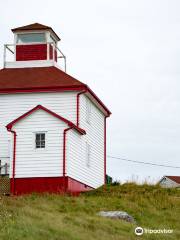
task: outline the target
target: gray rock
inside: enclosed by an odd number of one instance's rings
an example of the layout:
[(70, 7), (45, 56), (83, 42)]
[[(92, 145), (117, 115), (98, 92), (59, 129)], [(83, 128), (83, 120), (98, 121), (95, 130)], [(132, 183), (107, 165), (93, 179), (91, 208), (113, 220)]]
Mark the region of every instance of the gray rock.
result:
[(124, 220), (128, 222), (135, 223), (135, 222), (134, 218), (127, 213), (128, 212), (120, 211), (100, 211), (98, 214), (99, 216), (106, 217), (114, 219), (119, 219)]

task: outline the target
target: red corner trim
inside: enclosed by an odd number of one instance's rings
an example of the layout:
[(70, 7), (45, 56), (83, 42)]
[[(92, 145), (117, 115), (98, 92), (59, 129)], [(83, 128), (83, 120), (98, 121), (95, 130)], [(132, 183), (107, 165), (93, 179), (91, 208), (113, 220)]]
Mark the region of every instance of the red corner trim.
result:
[(76, 112), (77, 118), (77, 123), (76, 124), (79, 128), (79, 116), (80, 115), (79, 111), (80, 113), (79, 108), (79, 101), (80, 95), (85, 93), (88, 91), (86, 90), (83, 91), (77, 94), (77, 114)]
[(66, 176), (66, 135), (67, 137), (66, 133), (73, 128), (71, 127), (64, 129), (63, 136), (63, 179), (64, 185), (63, 183), (64, 187), (64, 192), (66, 192), (68, 187), (67, 185), (66, 187), (66, 178), (65, 180)]
[(106, 118), (108, 117), (105, 117), (104, 120), (104, 184), (106, 184), (106, 170), (107, 166), (106, 161)]
[(16, 163), (16, 140), (17, 136), (16, 132), (10, 129), (7, 129), (8, 131), (12, 133), (14, 137), (13, 142), (13, 158), (12, 173), (12, 187), (11, 192), (14, 196), (15, 194), (15, 173), (16, 167), (15, 169)]
[(82, 129), (76, 126), (75, 124), (68, 120), (64, 118), (52, 111), (46, 108), (41, 105), (37, 105), (36, 107), (27, 112), (16, 119), (9, 123), (6, 127), (8, 130), (11, 130), (13, 125), (14, 125), (22, 119), (28, 116), (34, 112), (40, 109), (43, 110), (48, 113), (60, 120), (66, 123), (70, 127), (74, 129), (80, 133), (82, 135), (86, 134), (85, 130)]
[(111, 114), (110, 110), (106, 107), (103, 103), (91, 89), (87, 86), (87, 91), (93, 96), (103, 109), (107, 112), (107, 113), (108, 118)]

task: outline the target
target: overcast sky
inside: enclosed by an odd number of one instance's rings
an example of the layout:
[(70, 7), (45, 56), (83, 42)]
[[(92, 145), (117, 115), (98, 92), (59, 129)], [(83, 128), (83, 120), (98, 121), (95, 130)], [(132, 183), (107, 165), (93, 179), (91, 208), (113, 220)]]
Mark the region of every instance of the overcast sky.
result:
[[(93, 0), (89, 1), (79, 0), (53, 0), (49, 1), (41, 0), (26, 1), (22, 0), (7, 0), (1, 2), (0, 33), (0, 60), (2, 68), (3, 43), (13, 43), (13, 35), (9, 29), (36, 22), (51, 26), (62, 39), (59, 46), (67, 57), (67, 72), (81, 81), (86, 82), (104, 102), (112, 112), (107, 124), (108, 132), (107, 151), (109, 155), (141, 161), (180, 166), (180, 64), (180, 1), (176, 0)], [(107, 158), (108, 174), (121, 181), (134, 179), (155, 181), (164, 175), (180, 175), (180, 169), (175, 169), (136, 164)]]

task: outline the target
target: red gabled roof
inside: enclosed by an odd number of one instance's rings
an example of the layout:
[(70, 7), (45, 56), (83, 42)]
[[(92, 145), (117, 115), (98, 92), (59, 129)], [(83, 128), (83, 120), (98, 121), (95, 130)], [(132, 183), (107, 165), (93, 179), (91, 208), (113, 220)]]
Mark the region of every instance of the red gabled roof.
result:
[(54, 33), (58, 40), (60, 40), (59, 36), (57, 35), (51, 27), (37, 23), (32, 23), (34, 24), (31, 24), (19, 27), (12, 29), (11, 28), (12, 32), (24, 31), (37, 30), (50, 30)]
[(74, 91), (72, 90), (78, 91), (85, 90), (91, 94), (100, 105), (106, 111), (109, 116), (111, 113), (107, 107), (103, 103), (89, 87), (85, 84), (79, 81), (73, 77), (62, 71), (58, 68), (51, 66), (53, 67), (45, 67), (23, 68), (5, 68), (0, 70), (0, 93), (9, 93), (32, 92), (39, 92), (64, 91)]
[(180, 176), (164, 176), (166, 177), (179, 184), (180, 184)]
[(14, 125), (21, 120), (26, 117), (30, 115), (34, 112), (38, 110), (42, 110), (50, 114), (56, 118), (66, 123), (70, 127), (71, 127), (77, 131), (81, 134), (83, 135), (86, 134), (85, 130), (82, 129), (76, 126), (75, 124), (68, 120), (64, 118), (52, 111), (46, 108), (41, 105), (37, 105), (37, 106), (30, 110), (11, 122), (6, 126), (7, 130), (11, 130)]

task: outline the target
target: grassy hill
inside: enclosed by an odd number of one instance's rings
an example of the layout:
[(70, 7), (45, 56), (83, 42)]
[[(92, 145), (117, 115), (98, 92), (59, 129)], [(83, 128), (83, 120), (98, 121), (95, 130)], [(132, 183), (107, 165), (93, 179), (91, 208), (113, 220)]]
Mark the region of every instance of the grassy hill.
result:
[[(107, 187), (105, 191), (104, 187), (88, 193), (85, 193), (78, 197), (63, 196), (55, 195), (33, 195), (17, 197), (0, 197), (0, 240), (22, 240), (26, 239), (31, 240), (93, 240), (118, 240), (141, 239), (180, 239), (180, 190), (170, 189), (162, 189), (158, 186), (143, 185), (139, 186), (130, 183), (125, 185)], [(118, 220), (103, 218), (96, 214), (102, 210), (119, 210), (126, 211), (136, 219), (138, 225)], [(139, 237), (134, 234), (134, 230), (137, 225), (143, 227), (153, 229), (172, 229), (175, 231), (171, 234), (145, 234)]]

